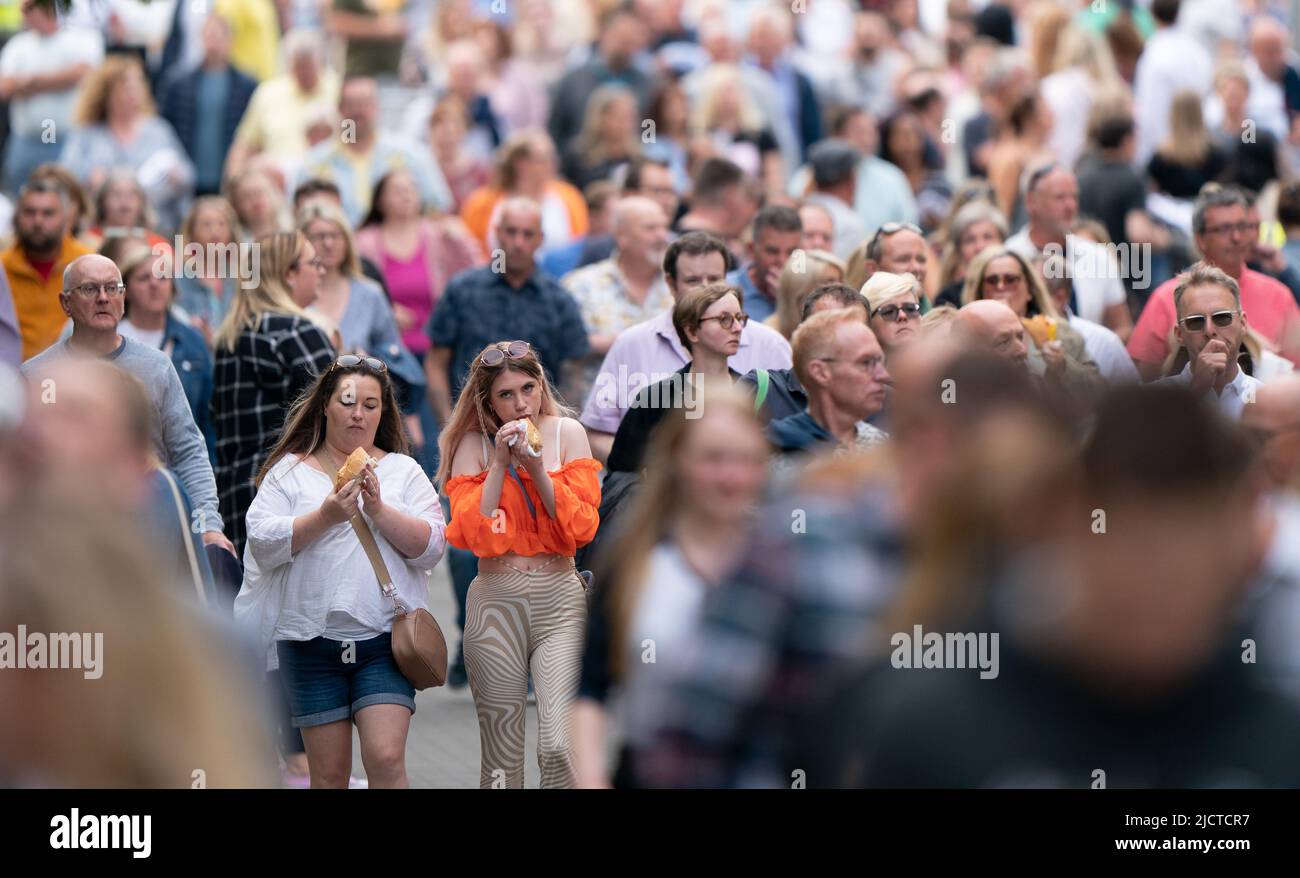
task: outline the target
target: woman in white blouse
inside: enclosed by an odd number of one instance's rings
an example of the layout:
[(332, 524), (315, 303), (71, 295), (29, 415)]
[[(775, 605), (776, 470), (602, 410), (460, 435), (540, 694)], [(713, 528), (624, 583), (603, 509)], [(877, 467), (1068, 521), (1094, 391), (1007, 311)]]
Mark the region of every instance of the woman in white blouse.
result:
[[(444, 519), (436, 493), (419, 465), (410, 456), (387, 367), (378, 359), (348, 355), (339, 358), (292, 407), (282, 435), (258, 477), (258, 492), (248, 512), (244, 583), (236, 603), (236, 618), (259, 629), (262, 644), (278, 659), (291, 706), (292, 724), (302, 730), (313, 787), (347, 788), (352, 758), (351, 721), (357, 724), (363, 761), (371, 787), (406, 787), (405, 748), (415, 691), (396, 666), (391, 649), (393, 603), (383, 596), (377, 577), (349, 521), (359, 511), (373, 532), (401, 602), (408, 610), (427, 607), (428, 574), (444, 552)], [(350, 453), (360, 446), (375, 460), (359, 477), (336, 491), (333, 477)]]

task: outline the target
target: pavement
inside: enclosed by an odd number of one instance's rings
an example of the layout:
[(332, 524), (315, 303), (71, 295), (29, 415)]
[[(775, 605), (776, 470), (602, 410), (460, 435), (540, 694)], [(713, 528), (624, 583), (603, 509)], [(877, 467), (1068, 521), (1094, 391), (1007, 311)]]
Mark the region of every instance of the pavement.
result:
[[(453, 690), (446, 685), (416, 693), (416, 711), (412, 718), (406, 751), (407, 771), (412, 788), (478, 788), (480, 757), (478, 725), (469, 686)], [(452, 659), (458, 653), (460, 632), (456, 625), (456, 610), (448, 566), (444, 559), (433, 571), (430, 582), (429, 608), (445, 635)], [(530, 700), (527, 706), (526, 727), (525, 788), (538, 788), (540, 780), (536, 754), (537, 730), (536, 706)], [(365, 777), (358, 741), (354, 731), (353, 775)]]

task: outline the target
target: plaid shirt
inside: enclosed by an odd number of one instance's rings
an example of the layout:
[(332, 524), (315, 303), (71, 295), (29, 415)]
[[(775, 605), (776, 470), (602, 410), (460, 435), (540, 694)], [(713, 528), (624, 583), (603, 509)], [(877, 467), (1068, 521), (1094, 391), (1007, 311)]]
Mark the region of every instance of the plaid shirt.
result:
[(335, 354), (327, 335), (311, 321), (297, 315), (264, 314), (256, 326), (245, 330), (237, 339), (233, 353), (219, 346), (215, 353), (212, 410), (217, 442), (217, 466), (215, 470), (221, 513), (226, 525), (226, 532), (242, 558), (245, 535), (244, 517), (256, 493), (253, 481), (283, 425), (288, 406), (332, 364)]
[(436, 305), (426, 331), (433, 345), (452, 349), (449, 377), (453, 400), (457, 397), (474, 358), (488, 345), (501, 341), (521, 339), (529, 342), (554, 382), (563, 361), (583, 356), (588, 351), (588, 339), (577, 303), (555, 279), (536, 270), (519, 289), (511, 288), (504, 275), (485, 267), (463, 272), (451, 280)]
[(891, 491), (879, 483), (860, 484), (814, 491), (794, 485), (787, 490), (774, 490), (744, 556), (741, 568), (707, 597), (689, 650), (663, 668), (667, 692), (661, 725), (653, 747), (633, 754), (639, 784), (660, 787), (789, 786), (790, 754), (810, 717), (856, 672), (865, 666), (878, 642), (878, 619), (896, 592), (902, 573), (902, 546)]

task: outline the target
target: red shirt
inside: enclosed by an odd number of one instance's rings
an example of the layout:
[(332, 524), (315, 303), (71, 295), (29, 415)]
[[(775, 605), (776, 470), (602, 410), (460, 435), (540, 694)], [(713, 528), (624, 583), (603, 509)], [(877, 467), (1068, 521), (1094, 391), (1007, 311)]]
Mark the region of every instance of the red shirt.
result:
[[(1243, 266), (1239, 281), (1242, 309), (1246, 314), (1248, 325), (1285, 351), (1283, 340), (1287, 328), (1300, 318), (1300, 311), (1289, 289), (1280, 282)], [(1155, 290), (1147, 302), (1127, 343), (1127, 351), (1134, 360), (1151, 363), (1162, 363), (1170, 351), (1170, 336), (1176, 321), (1173, 293), (1179, 281), (1177, 277), (1165, 282)]]

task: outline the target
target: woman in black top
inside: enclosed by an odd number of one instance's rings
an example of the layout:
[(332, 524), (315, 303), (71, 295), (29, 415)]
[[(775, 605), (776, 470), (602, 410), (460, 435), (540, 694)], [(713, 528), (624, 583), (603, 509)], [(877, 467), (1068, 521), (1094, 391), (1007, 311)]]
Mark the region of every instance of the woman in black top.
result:
[(298, 232), (275, 233), (258, 240), (260, 282), (252, 289), (245, 288), (246, 279), (241, 279), (228, 313), (215, 338), (212, 414), (217, 440), (217, 463), (215, 475), (226, 533), (242, 557), (245, 539), (244, 517), (257, 491), (253, 483), (282, 425), (287, 407), (331, 365), (336, 354), (328, 336), (295, 301), (313, 301), (322, 270), (312, 245)]
[(727, 377), (733, 382), (740, 376), (728, 367), (727, 361), (739, 348), (741, 334), (749, 318), (742, 311), (743, 291), (731, 284), (720, 281), (679, 295), (673, 311), (673, 324), (683, 345), (691, 354), (692, 361), (668, 378), (642, 388), (635, 397), (616, 434), (607, 463), (609, 472), (639, 472), (652, 432), (669, 410), (677, 408), (693, 409), (698, 406), (703, 383), (710, 377)]
[(1182, 91), (1175, 95), (1170, 110), (1170, 134), (1148, 163), (1147, 172), (1156, 190), (1176, 199), (1194, 199), (1206, 183), (1219, 180), (1227, 170), (1228, 158), (1212, 141), (1203, 121), (1200, 96), (1190, 91)]

